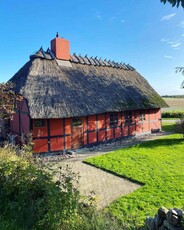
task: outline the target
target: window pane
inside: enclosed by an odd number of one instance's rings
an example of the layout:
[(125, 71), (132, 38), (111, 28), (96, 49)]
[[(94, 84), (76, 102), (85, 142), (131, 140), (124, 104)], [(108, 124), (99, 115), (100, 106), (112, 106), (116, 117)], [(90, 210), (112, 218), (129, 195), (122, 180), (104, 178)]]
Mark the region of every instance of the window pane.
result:
[(73, 118), (72, 122), (72, 126), (81, 126), (82, 124), (82, 119), (80, 118)]
[(111, 113), (110, 116), (110, 126), (113, 127), (117, 126), (118, 124), (118, 113)]
[(125, 112), (125, 125), (131, 124), (132, 122), (132, 112)]
[(45, 125), (45, 120), (37, 120), (35, 121), (34, 122), (34, 126), (37, 127), (44, 127)]
[(139, 115), (139, 120), (141, 121), (145, 120), (145, 113), (140, 112)]

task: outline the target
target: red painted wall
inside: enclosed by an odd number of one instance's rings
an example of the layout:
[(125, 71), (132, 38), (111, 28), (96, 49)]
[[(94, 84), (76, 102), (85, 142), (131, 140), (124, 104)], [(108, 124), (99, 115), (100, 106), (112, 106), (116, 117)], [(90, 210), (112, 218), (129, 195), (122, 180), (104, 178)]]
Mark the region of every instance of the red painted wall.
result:
[(17, 102), (17, 106), (16, 111), (12, 116), (12, 119), (10, 121), (10, 132), (11, 132), (17, 135), (17, 142), (21, 143), (20, 142), (20, 137), (23, 135), (27, 136), (30, 132), (30, 120), (28, 107), (27, 102), (24, 98), (23, 101), (19, 102)]
[[(146, 133), (153, 131), (151, 130), (161, 129), (161, 116), (160, 109), (154, 109), (150, 110), (145, 110), (141, 112), (145, 114), (145, 120), (140, 120), (140, 111), (132, 111), (132, 125), (125, 125), (125, 115), (123, 112), (119, 112), (118, 115), (117, 127), (110, 127), (110, 113), (94, 115), (91, 115), (87, 117), (82, 117), (82, 137), (83, 145), (94, 144), (98, 142), (102, 142), (113, 139), (118, 138)], [(55, 119), (45, 120), (45, 126), (37, 128), (34, 125), (35, 120), (33, 120), (33, 131), (32, 129), (34, 140), (34, 151), (35, 153), (51, 151), (59, 151), (69, 149), (71, 149), (72, 133), (72, 118), (67, 118), (65, 119)]]

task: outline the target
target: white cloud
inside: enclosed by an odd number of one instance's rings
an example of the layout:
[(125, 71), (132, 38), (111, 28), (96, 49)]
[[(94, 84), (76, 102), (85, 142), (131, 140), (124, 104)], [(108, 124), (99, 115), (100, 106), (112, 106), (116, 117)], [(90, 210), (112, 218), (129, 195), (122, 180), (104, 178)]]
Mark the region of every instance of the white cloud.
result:
[(177, 42), (170, 45), (172, 46), (170, 47), (175, 48), (179, 48), (182, 44), (183, 43)]
[[(170, 46), (171, 48), (176, 49), (180, 49), (180, 48), (182, 44), (180, 41), (181, 40), (173, 40), (162, 38), (160, 41)], [(184, 34), (183, 35), (184, 37)]]
[(164, 58), (171, 59), (173, 59), (173, 57), (168, 55), (164, 55)]
[(171, 13), (173, 14), (166, 15), (161, 18), (161, 21), (167, 21), (172, 19), (176, 14), (177, 13)]

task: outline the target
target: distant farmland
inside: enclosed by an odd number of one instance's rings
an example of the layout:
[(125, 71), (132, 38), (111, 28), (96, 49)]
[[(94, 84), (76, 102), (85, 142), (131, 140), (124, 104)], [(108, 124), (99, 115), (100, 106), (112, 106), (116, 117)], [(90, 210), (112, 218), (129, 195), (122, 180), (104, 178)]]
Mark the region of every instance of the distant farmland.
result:
[(183, 111), (184, 113), (184, 98), (177, 98), (163, 97), (163, 98), (169, 106), (168, 108), (164, 108), (163, 107), (162, 112), (172, 111), (176, 111), (174, 112), (179, 111)]

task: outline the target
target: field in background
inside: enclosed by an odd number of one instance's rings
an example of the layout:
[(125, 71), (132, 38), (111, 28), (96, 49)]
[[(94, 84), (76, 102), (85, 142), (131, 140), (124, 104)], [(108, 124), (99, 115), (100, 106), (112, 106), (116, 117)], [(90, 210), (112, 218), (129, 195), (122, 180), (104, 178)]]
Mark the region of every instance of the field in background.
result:
[(177, 98), (163, 97), (163, 98), (169, 106), (168, 108), (164, 108), (163, 107), (162, 112), (172, 111), (176, 111), (174, 112), (179, 111), (183, 111), (184, 113), (184, 98)]

